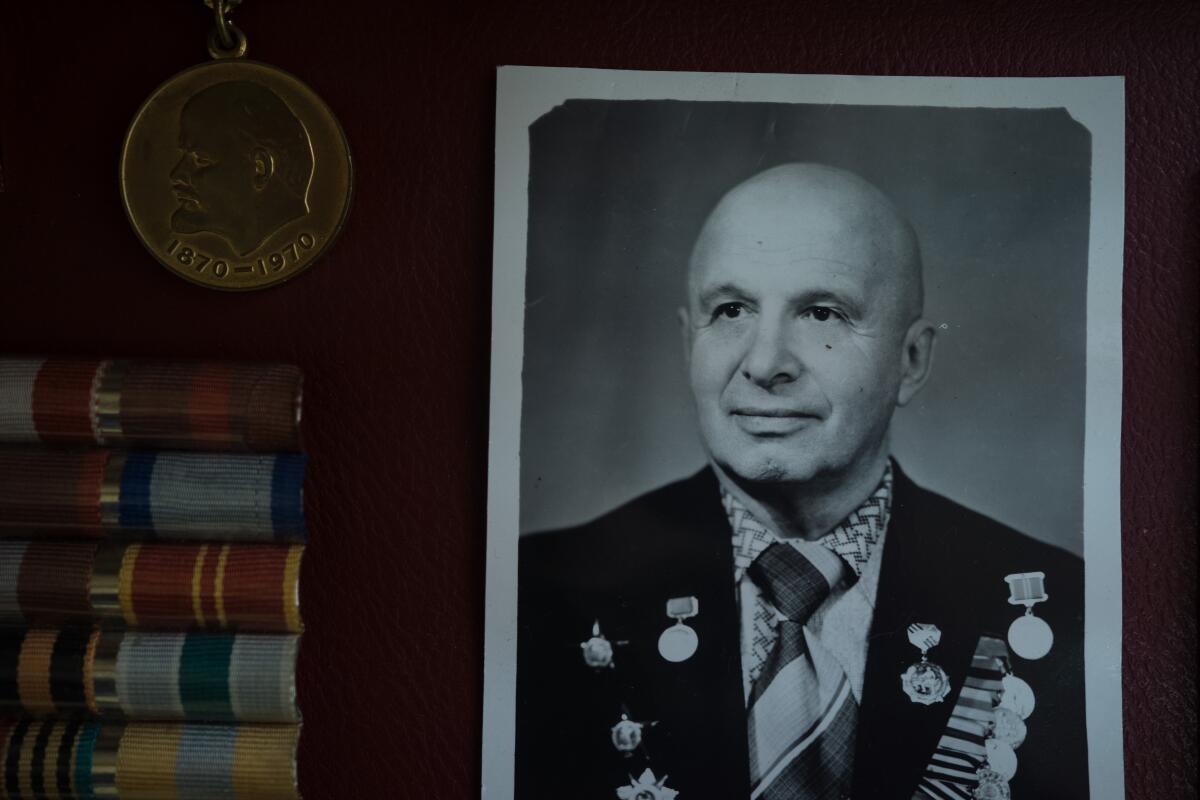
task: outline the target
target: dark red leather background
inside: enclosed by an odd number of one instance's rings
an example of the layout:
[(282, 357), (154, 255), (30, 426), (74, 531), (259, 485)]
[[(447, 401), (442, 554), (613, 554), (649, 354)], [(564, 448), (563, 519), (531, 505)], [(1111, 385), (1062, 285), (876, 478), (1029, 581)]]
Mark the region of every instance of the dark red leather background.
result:
[(305, 427), (312, 459), (309, 506), (314, 534), (304, 570), (304, 611), (309, 626), (302, 657), (302, 787), (307, 798), (472, 798), (479, 793), (494, 97), (494, 65), (519, 64), (657, 69), (937, 75), (1125, 75), (1128, 104), (1123, 481), (1126, 770), (1129, 797), (1160, 800), (1196, 795), (1197, 271), (1200, 241), (1200, 6), (1194, 3), (900, 2), (873, 5), (826, 2), (515, 2), (491, 4), (247, 0), (234, 17), (250, 37), (251, 56), (293, 71), (325, 97), (344, 123), (358, 167), (357, 199), (342, 239), (323, 263), (285, 287), (233, 297), (196, 288), (168, 274), (143, 251), (125, 222), (116, 187), (117, 156), (128, 119), (146, 95), (167, 76), (202, 59), (209, 20), (199, 0), (124, 0), (120, 2), (4, 3), (0, 20), (0, 351), (283, 359), (299, 363), (308, 375)]

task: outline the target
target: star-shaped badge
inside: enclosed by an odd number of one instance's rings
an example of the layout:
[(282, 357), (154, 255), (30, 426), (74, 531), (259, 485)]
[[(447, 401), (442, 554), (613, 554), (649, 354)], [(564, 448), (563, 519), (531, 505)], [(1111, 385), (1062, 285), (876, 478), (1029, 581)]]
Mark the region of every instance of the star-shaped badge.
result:
[(658, 724), (657, 721), (648, 722), (641, 722), (630, 719), (626, 710), (622, 707), (621, 719), (610, 730), (611, 741), (617, 750), (627, 757), (632, 756), (633, 752), (642, 744), (643, 732), (647, 726), (652, 727)]
[(678, 792), (665, 786), (667, 775), (658, 781), (648, 767), (637, 779), (630, 776), (630, 785), (617, 788), (616, 793), (619, 800), (673, 800), (677, 797)]
[(612, 643), (601, 633), (599, 621), (597, 619), (592, 626), (592, 637), (580, 644), (583, 658), (586, 664), (594, 669), (614, 668)]

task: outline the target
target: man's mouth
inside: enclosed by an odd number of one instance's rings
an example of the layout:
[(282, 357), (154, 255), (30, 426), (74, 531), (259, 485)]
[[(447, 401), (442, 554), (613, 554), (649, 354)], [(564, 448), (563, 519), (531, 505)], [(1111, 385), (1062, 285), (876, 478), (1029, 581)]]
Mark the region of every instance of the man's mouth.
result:
[(184, 185), (179, 184), (175, 184), (172, 188), (173, 193), (177, 200), (181, 202), (186, 202), (196, 206), (200, 206), (200, 201), (197, 195), (189, 188)]
[(791, 434), (810, 426), (820, 420), (817, 415), (796, 409), (795, 408), (753, 407), (738, 407), (730, 413), (736, 423), (744, 432), (754, 436), (783, 436)]
[(816, 415), (799, 410), (784, 408), (756, 407), (741, 407), (733, 410), (732, 414), (739, 416), (780, 418), (802, 417), (816, 418)]

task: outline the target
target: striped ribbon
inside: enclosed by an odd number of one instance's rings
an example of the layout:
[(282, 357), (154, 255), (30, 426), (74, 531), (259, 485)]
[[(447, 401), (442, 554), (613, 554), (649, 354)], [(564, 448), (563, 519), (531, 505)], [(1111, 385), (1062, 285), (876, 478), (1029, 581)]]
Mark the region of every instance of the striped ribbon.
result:
[(978, 794), (979, 771), (988, 768), (986, 745), (991, 733), (995, 705), (1003, 690), (1002, 682), (1009, 656), (1007, 647), (1002, 639), (985, 635), (980, 638), (969, 670), (948, 723), (914, 796), (914, 800), (973, 800), (976, 796), (992, 798), (992, 794)]
[(19, 448), (0, 450), (0, 535), (27, 535), (31, 532), (97, 536), (104, 530), (128, 538), (150, 538), (234, 541), (302, 541), (307, 537), (302, 497), (306, 457), (300, 454), (256, 455), (130, 451), (98, 451), (68, 452)]
[(90, 800), (106, 798), (136, 800), (299, 800), (296, 765), (299, 725), (220, 725), (165, 723), (121, 723), (72, 720), (0, 720), (0, 755), (3, 759), (4, 780), (0, 788), (0, 800)]
[(292, 635), (103, 632), (88, 628), (67, 627), (60, 629), (0, 629), (0, 712), (40, 717), (86, 714), (118, 719), (295, 723), (300, 721), (295, 699), (295, 665), (300, 637)]
[(55, 625), (95, 621), (132, 628), (161, 629), (202, 628), (228, 630), (299, 633), (302, 629), (299, 602), (299, 579), (303, 545), (205, 544), (109, 544), (12, 540), (0, 540), (0, 623)]
[(297, 367), (279, 364), (5, 358), (0, 359), (0, 442), (95, 445), (137, 448), (269, 452), (298, 451), (302, 375)]

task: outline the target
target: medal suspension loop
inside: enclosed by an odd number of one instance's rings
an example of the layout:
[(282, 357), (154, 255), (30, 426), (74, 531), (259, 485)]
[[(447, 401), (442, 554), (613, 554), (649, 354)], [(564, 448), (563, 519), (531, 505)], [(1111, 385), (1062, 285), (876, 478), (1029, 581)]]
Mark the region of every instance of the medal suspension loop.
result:
[(207, 45), (209, 54), (215, 59), (236, 58), (244, 57), (247, 50), (247, 39), (243, 32), (227, 18), (242, 0), (204, 0), (205, 4), (213, 10), (215, 19), (215, 27), (208, 37)]

